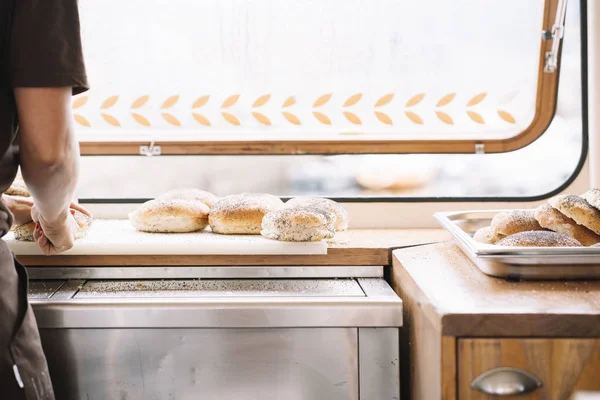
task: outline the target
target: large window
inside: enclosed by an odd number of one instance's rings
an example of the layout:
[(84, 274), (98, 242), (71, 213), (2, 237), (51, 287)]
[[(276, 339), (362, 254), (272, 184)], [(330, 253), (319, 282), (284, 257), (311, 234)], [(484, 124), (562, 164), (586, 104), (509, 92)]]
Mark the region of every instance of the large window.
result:
[[(242, 191), (267, 191), (284, 196), (309, 193), (337, 197), (535, 197), (557, 189), (572, 175), (580, 163), (585, 136), (582, 127), (580, 3), (569, 2), (559, 71), (547, 67), (547, 53), (552, 51), (554, 39), (542, 40), (542, 29), (552, 30), (559, 1), (526, 0), (455, 1), (435, 0), (272, 1), (196, 0), (125, 0), (80, 0), (86, 57), (93, 90), (74, 99), (73, 109), (83, 154), (105, 154), (84, 158), (80, 198), (148, 198), (174, 187), (198, 186), (222, 195)], [(161, 156), (140, 156), (140, 152), (158, 151)]]

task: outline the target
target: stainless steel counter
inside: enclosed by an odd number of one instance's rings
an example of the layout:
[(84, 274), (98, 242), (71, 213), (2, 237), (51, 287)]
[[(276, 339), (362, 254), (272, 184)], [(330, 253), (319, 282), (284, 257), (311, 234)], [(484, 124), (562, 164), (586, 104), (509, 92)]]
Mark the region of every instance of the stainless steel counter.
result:
[[(352, 277), (351, 270), (338, 267), (340, 279), (320, 278), (313, 268), (279, 271), (281, 277), (264, 278), (265, 269), (249, 267), (241, 274), (252, 279), (132, 279), (63, 279), (31, 281), (30, 299), (37, 317), (57, 396), (61, 399), (111, 400), (129, 399), (276, 399), (379, 400), (399, 398), (398, 328), (402, 325), (402, 302), (380, 276), (381, 269), (373, 268), (369, 277)], [(228, 274), (215, 266), (214, 275)], [(333, 272), (323, 267), (323, 274), (328, 277)], [(136, 277), (144, 273), (138, 270), (134, 272)], [(358, 268), (359, 275), (369, 275)], [(75, 276), (84, 278), (80, 270)]]

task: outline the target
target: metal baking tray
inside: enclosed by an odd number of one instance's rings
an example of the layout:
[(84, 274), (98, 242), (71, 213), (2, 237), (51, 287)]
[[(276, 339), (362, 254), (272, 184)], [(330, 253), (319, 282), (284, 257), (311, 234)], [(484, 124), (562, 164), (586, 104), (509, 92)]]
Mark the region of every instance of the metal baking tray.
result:
[(548, 279), (600, 279), (600, 247), (509, 247), (485, 244), (473, 240), (472, 236), (479, 229), (490, 225), (492, 219), (496, 214), (509, 210), (490, 210), (480, 211), (438, 212), (433, 215), (448, 232), (452, 234), (460, 248), (482, 272), (492, 276), (515, 279), (543, 280)]

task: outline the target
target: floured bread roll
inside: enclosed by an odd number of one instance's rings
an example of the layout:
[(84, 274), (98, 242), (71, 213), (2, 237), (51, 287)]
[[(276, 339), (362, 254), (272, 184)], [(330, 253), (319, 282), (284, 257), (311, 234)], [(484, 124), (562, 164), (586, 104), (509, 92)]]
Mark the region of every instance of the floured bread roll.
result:
[(209, 192), (193, 188), (188, 189), (177, 189), (169, 191), (155, 199), (160, 200), (173, 200), (177, 199), (182, 200), (195, 200), (200, 201), (207, 205), (210, 208), (212, 208), (217, 199), (216, 196)]
[(513, 210), (504, 212), (498, 214), (492, 219), (491, 226), (494, 235), (498, 235), (509, 236), (520, 232), (541, 230), (543, 229), (535, 218), (534, 214), (534, 210)]
[(138, 209), (129, 215), (129, 220), (136, 229), (140, 231), (158, 233), (182, 233), (199, 231), (205, 228), (208, 223), (208, 219), (209, 207), (202, 202), (189, 200), (152, 200), (145, 203)]
[(507, 237), (497, 242), (496, 245), (500, 246), (523, 247), (582, 247), (581, 243), (567, 235), (549, 231), (528, 231), (526, 232), (521, 232)]
[(261, 234), (268, 238), (281, 241), (302, 242), (311, 242), (331, 238), (336, 235), (335, 227), (336, 215), (320, 208), (312, 207), (290, 207), (274, 211), (267, 214), (263, 220)]
[[(76, 239), (80, 239), (86, 236), (90, 229), (93, 221), (90, 217), (83, 213), (79, 211), (75, 210), (73, 216), (79, 227), (79, 229), (76, 235)], [(33, 242), (35, 237), (33, 235), (35, 227), (34, 221), (29, 223), (17, 226), (14, 229), (14, 234), (15, 240)]]
[(337, 232), (348, 230), (349, 218), (348, 213), (346, 209), (335, 201), (325, 198), (300, 197), (291, 199), (285, 203), (285, 207), (316, 207), (333, 213), (336, 217), (335, 228)]
[(210, 211), (209, 218), (209, 225), (214, 233), (225, 234), (260, 234), (262, 227), (262, 222), (265, 215), (270, 212), (279, 209), (283, 206), (283, 202), (278, 197), (267, 194), (242, 193), (225, 197), (218, 200)]
[(20, 172), (16, 176), (13, 182), (9, 188), (4, 194), (10, 195), (27, 197), (31, 197), (31, 195), (25, 184), (24, 180)]
[(599, 210), (600, 210), (600, 188), (594, 188), (589, 190), (581, 196), (581, 197), (585, 200), (592, 206)]
[(551, 206), (551, 205), (547, 203), (538, 207), (535, 211), (535, 216), (542, 227), (549, 229), (555, 232), (565, 234), (572, 237), (585, 246), (590, 246), (600, 242), (600, 235), (596, 234), (583, 226), (579, 225), (572, 219), (566, 216)]
[(575, 195), (560, 195), (552, 198), (548, 201), (551, 206), (559, 211), (566, 216), (574, 220), (578, 224), (583, 226), (600, 235), (600, 211), (590, 205), (587, 201), (580, 197)]
[(498, 241), (506, 237), (502, 235), (495, 235), (491, 227), (484, 227), (475, 232), (473, 239), (478, 242), (488, 244), (494, 244)]

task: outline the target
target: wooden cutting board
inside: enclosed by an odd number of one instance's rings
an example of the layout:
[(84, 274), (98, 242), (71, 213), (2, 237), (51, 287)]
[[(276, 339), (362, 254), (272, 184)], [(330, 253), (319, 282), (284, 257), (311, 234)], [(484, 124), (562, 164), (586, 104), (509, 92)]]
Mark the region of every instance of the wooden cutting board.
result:
[[(327, 245), (324, 241), (303, 243), (283, 242), (268, 239), (258, 235), (219, 235), (208, 231), (189, 233), (160, 234), (140, 232), (135, 230), (128, 220), (95, 220), (88, 234), (85, 238), (77, 240), (73, 248), (61, 254), (64, 255), (320, 255), (327, 254)], [(16, 256), (42, 255), (41, 251), (35, 243), (15, 241), (13, 232), (9, 232), (4, 239)]]

